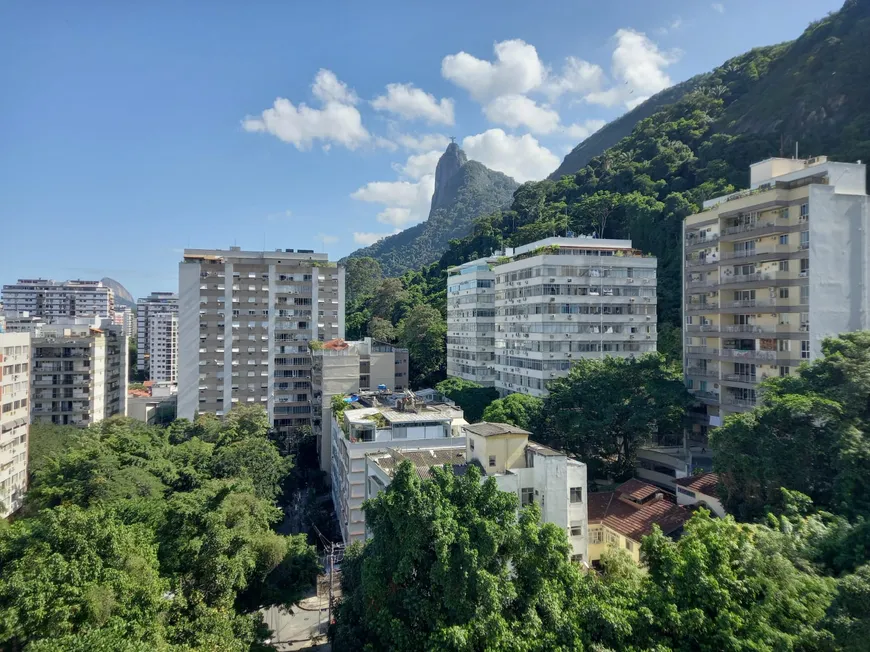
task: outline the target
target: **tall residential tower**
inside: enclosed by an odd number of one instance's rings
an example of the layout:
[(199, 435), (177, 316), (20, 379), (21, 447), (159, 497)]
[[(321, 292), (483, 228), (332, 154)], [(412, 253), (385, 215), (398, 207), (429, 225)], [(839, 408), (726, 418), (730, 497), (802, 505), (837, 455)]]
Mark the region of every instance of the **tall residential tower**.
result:
[(150, 347), (151, 343), (150, 330), (152, 316), (159, 314), (178, 314), (178, 295), (174, 292), (152, 292), (149, 296), (138, 299), (136, 312), (137, 326), (137, 372), (150, 372)]

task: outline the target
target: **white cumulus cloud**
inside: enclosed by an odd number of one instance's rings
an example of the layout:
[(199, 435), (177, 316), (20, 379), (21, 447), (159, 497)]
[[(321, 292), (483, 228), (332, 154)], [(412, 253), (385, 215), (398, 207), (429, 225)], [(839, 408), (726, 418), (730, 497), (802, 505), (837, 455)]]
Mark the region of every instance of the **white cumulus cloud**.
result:
[(372, 102), (372, 106), (377, 110), (389, 112), (408, 120), (423, 119), (430, 123), (436, 123), (448, 125), (454, 124), (454, 103), (452, 99), (443, 98), (439, 101), (433, 95), (413, 86), (413, 84), (403, 84), (393, 83), (386, 86), (386, 94), (376, 97)]
[(405, 164), (393, 164), (393, 169), (400, 174), (415, 179), (419, 179), (427, 175), (434, 175), (438, 163), (443, 151), (435, 150), (426, 153), (413, 155), (409, 156)]
[(478, 161), (491, 168), (502, 172), (521, 182), (542, 179), (558, 167), (560, 162), (558, 157), (540, 143), (531, 135), (515, 136), (507, 134), (502, 130), (497, 128), (463, 139), (462, 146), (470, 159)]
[(350, 196), (354, 199), (371, 203), (382, 204), (385, 208), (376, 216), (379, 222), (398, 228), (402, 228), (421, 222), (427, 218), (434, 189), (434, 174), (425, 174), (415, 181), (381, 181), (371, 182), (353, 192)]
[(443, 151), (447, 146), (449, 139), (446, 135), (434, 133), (426, 134), (416, 134), (396, 133), (392, 138), (401, 146), (413, 151), (427, 151), (435, 149)]
[(584, 94), (599, 90), (604, 82), (604, 72), (600, 66), (574, 57), (567, 57), (560, 75), (549, 78), (544, 87), (544, 92), (553, 100), (566, 93)]
[(491, 62), (477, 58), (463, 51), (458, 53), (445, 56), (442, 62), (441, 71), (444, 78), (465, 89), (477, 100), (483, 102), (502, 95), (515, 94), (523, 94), (536, 88), (542, 84), (546, 76), (546, 69), (539, 57), (535, 47), (521, 40), (516, 39), (499, 42), (494, 45), (495, 61)]
[(343, 104), (354, 104), (358, 102), (358, 98), (354, 91), (350, 89), (344, 82), (341, 82), (333, 72), (327, 69), (319, 69), (312, 87), (312, 94), (323, 103), (336, 102)]
[(575, 123), (570, 125), (565, 128), (565, 133), (569, 136), (576, 139), (583, 140), (600, 129), (607, 124), (605, 120), (590, 119), (580, 123)]
[(499, 124), (503, 124), (513, 128), (522, 127), (528, 128), (532, 133), (547, 134), (554, 132), (559, 128), (560, 118), (557, 112), (548, 107), (539, 105), (533, 100), (523, 95), (512, 94), (498, 97), (485, 106), (484, 113), (490, 121)]
[(628, 108), (633, 108), (647, 99), (652, 95), (672, 85), (672, 81), (664, 69), (678, 60), (678, 53), (663, 51), (644, 34), (631, 29), (620, 29), (615, 33), (616, 46), (612, 55), (612, 64), (613, 86), (606, 90), (593, 92), (586, 96), (587, 101), (609, 107), (623, 104)]
[(396, 231), (386, 233), (364, 232), (353, 232), (353, 239), (356, 244), (365, 246), (369, 246), (388, 236), (399, 232), (398, 228)]
[(264, 110), (259, 117), (249, 116), (242, 121), (243, 128), (250, 132), (268, 133), (285, 142), (293, 144), (299, 150), (308, 150), (315, 141), (321, 141), (326, 151), (333, 142), (352, 150), (371, 140), (371, 135), (363, 125), (361, 115), (353, 104), (356, 100), (354, 94), (328, 70), (322, 69), (318, 73), (311, 91), (323, 104), (323, 108), (314, 108), (301, 103), (297, 106), (285, 98), (277, 98), (272, 107)]

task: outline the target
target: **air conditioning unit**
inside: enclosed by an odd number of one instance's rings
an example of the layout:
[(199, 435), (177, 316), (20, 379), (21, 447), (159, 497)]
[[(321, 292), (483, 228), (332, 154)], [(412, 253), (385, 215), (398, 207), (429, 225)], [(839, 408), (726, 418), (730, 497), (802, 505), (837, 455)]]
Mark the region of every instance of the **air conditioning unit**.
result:
[(627, 278), (626, 281), (626, 283), (630, 284), (634, 283), (634, 279), (632, 278)]

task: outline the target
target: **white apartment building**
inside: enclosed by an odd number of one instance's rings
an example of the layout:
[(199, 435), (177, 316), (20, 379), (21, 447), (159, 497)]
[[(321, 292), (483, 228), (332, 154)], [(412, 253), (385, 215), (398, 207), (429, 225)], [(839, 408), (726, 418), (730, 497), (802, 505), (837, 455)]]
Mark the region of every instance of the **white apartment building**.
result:
[(333, 501), (345, 544), (366, 539), (365, 519), (362, 504), (366, 497), (366, 455), (393, 447), (439, 449), (454, 447), (463, 443), (461, 427), (466, 424), (462, 410), (452, 403), (425, 403), (415, 395), (410, 393), (398, 397), (370, 395), (350, 404), (338, 418), (333, 413), (330, 421), (332, 442), (331, 447), (331, 480)]
[(264, 406), (275, 427), (286, 429), (309, 425), (311, 413), (311, 357), (308, 342), (318, 340), (324, 341), (344, 337), (345, 276), (343, 267), (329, 261), (327, 254), (291, 249), (268, 252), (243, 251), (236, 246), (226, 250), (187, 249), (179, 266), (179, 291), (178, 416), (191, 419), (199, 412), (225, 414), (237, 403), (257, 403)]
[(133, 310), (128, 306), (116, 306), (112, 322), (116, 326), (122, 327), (122, 334), (126, 337), (133, 337), (133, 317), (134, 319)]
[[(577, 237), (553, 237), (509, 250), (501, 258), (475, 261), (448, 271), (448, 301), (465, 299), (467, 303), (454, 303), (453, 323), (448, 325), (448, 360), (454, 361), (447, 374), (468, 378), (486, 378), (484, 364), (492, 365), (494, 387), (502, 394), (521, 392), (540, 397), (547, 395), (547, 381), (567, 374), (573, 360), (583, 357), (634, 356), (656, 351), (657, 260), (632, 248), (631, 241)], [(487, 307), (490, 274), (494, 277), (494, 326), (493, 363), (486, 362), (491, 320)], [(467, 315), (465, 305), (480, 315)], [(483, 268), (492, 264), (491, 273)]]
[(33, 317), (39, 317), (48, 322), (54, 322), (60, 319), (97, 317), (110, 319), (114, 314), (114, 293), (112, 289), (98, 281), (77, 280), (61, 281), (42, 279), (19, 279), (17, 283), (4, 285), (2, 289), (2, 298), (5, 312), (27, 312)]
[(581, 563), (588, 560), (588, 522), (586, 500), (587, 476), (586, 466), (564, 454), (531, 441), (528, 432), (508, 424), (482, 422), (462, 427), (464, 437), (459, 446), (444, 448), (415, 448), (401, 443), (383, 452), (369, 453), (366, 457), (366, 499), (375, 497), (391, 483), (395, 471), (403, 460), (409, 460), (422, 478), (427, 478), (432, 467), (450, 464), (456, 474), (463, 474), (469, 465), (476, 465), (484, 474), (482, 481), (492, 475), (499, 489), (516, 495), (521, 508), (536, 502), (540, 509), (542, 522), (552, 523), (565, 530), (572, 547), (572, 560)]
[(702, 212), (684, 220), (684, 370), (688, 387), (708, 408), (695, 426), (696, 434), (705, 434), (708, 426), (720, 426), (724, 415), (752, 408), (758, 400), (758, 383), (766, 377), (793, 374), (801, 363), (819, 357), (823, 338), (870, 327), (870, 200), (866, 193), (866, 165), (830, 162), (824, 156), (811, 159), (769, 159), (750, 166), (751, 189), (706, 201)]
[(166, 312), (155, 312), (150, 315), (148, 329), (148, 351), (149, 379), (156, 382), (162, 382), (177, 383), (178, 328), (178, 313)]
[(31, 415), (33, 421), (85, 427), (115, 415), (127, 416), (127, 400), (129, 353), (127, 338), (121, 334), (121, 329), (111, 324), (110, 320), (79, 320), (62, 321), (40, 327), (31, 341), (31, 370), (32, 382)]
[(30, 335), (26, 333), (0, 333), (0, 518), (6, 518), (21, 507), (27, 485), (28, 451), (28, 442), (30, 418)]
[(149, 296), (138, 299), (136, 312), (137, 328), (137, 372), (149, 372), (150, 364), (149, 360), (150, 350), (150, 321), (152, 316), (156, 314), (178, 314), (178, 295), (174, 292), (152, 292)]
[[(331, 421), (331, 401), (334, 396), (348, 396), (368, 391), (381, 391), (385, 393), (401, 392), (407, 388), (409, 365), (408, 350), (367, 338), (360, 341), (345, 342), (342, 338), (325, 342), (321, 348), (312, 348), (312, 397), (311, 406), (312, 428), (317, 440), (321, 470), (329, 474), (331, 462), (331, 439), (328, 425)], [(325, 437), (323, 426), (327, 424)]]
[(495, 323), (496, 319), (495, 298), (495, 274), (492, 269), (495, 258), (484, 258), (448, 269), (447, 308), (447, 371), (448, 375), (475, 382), (485, 387), (493, 387), (495, 383)]

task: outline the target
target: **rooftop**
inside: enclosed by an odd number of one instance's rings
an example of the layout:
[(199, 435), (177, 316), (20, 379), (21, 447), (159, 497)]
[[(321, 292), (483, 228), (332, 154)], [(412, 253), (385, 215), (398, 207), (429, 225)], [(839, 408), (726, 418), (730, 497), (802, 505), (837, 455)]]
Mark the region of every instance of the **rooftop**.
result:
[(717, 488), (719, 481), (717, 473), (708, 472), (699, 475), (676, 479), (675, 484), (689, 490), (702, 494), (715, 496), (717, 492)]
[[(653, 525), (658, 525), (665, 535), (678, 531), (691, 516), (691, 512), (675, 504), (673, 497), (662, 493), (660, 488), (633, 478), (612, 492), (591, 493), (588, 498), (588, 519), (590, 524), (601, 524), (635, 541), (651, 533)], [(640, 495), (647, 496), (646, 502), (635, 502), (631, 499)]]
[(504, 435), (523, 435), (528, 436), (532, 434), (527, 431), (510, 424), (493, 422), (481, 422), (479, 423), (471, 424), (464, 427), (466, 431), (476, 435), (486, 437)]
[(469, 466), (465, 456), (465, 447), (449, 447), (451, 448), (412, 450), (388, 449), (386, 453), (376, 453), (368, 456), (391, 478), (401, 462), (407, 460), (413, 464), (419, 477), (424, 480), (432, 477), (430, 472), (433, 467), (440, 467), (444, 465), (451, 465), (455, 475), (463, 475)]

